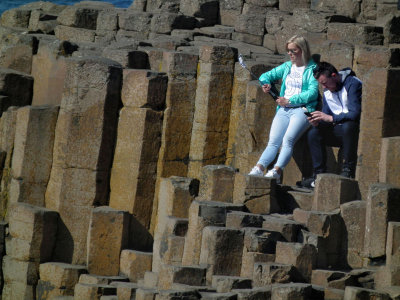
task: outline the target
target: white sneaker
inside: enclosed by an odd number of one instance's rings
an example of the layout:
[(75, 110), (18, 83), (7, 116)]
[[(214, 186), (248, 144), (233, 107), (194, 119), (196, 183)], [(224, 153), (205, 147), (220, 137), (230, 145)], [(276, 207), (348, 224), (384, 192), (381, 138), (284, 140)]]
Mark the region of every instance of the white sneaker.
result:
[(263, 176), (264, 173), (263, 172), (257, 165), (255, 166), (254, 166), (248, 175), (261, 176)]
[(277, 179), (277, 183), (280, 183), (280, 174), (278, 174), (277, 170), (274, 168), (270, 169), (266, 174), (265, 177), (268, 178), (272, 178)]

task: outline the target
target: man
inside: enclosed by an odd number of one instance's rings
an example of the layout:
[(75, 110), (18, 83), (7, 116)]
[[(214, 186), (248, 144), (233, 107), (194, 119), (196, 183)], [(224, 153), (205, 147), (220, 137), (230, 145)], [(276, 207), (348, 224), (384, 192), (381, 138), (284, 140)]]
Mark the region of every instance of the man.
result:
[(317, 174), (326, 172), (326, 146), (338, 146), (342, 148), (343, 160), (342, 171), (340, 175), (350, 178), (354, 178), (357, 159), (357, 151), (359, 131), (359, 126), (361, 110), (362, 82), (356, 77), (354, 72), (349, 67), (339, 72), (333, 65), (322, 61), (314, 71), (314, 76), (324, 89), (323, 98), (323, 106), (322, 111), (315, 111), (307, 118), (312, 126), (307, 134), (308, 142), (312, 158), (314, 175), (310, 178), (306, 179), (296, 184), (304, 187), (313, 188)]

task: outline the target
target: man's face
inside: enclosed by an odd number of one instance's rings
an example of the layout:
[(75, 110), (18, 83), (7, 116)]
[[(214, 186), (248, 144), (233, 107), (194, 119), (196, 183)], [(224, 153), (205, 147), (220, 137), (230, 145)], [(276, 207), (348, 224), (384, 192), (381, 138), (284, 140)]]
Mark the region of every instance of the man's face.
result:
[(338, 75), (334, 73), (330, 75), (332, 76), (330, 77), (325, 76), (327, 75), (322, 74), (319, 76), (318, 81), (324, 89), (327, 89), (332, 92), (336, 92), (339, 85), (338, 84)]

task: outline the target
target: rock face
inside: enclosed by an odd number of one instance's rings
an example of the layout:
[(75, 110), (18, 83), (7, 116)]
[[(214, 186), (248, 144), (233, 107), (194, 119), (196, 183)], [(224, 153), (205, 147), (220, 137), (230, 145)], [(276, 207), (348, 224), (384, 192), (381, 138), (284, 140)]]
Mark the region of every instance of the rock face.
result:
[[(120, 66), (113, 62), (102, 58), (93, 57), (91, 58), (74, 58), (68, 62), (63, 95), (55, 132), (53, 163), (46, 192), (45, 201), (46, 207), (59, 211), (65, 225), (64, 230), (59, 230), (58, 234), (61, 242), (55, 250), (55, 257), (59, 257), (60, 260), (79, 264), (83, 264), (86, 259), (86, 244), (89, 219), (92, 207), (107, 203), (108, 193), (108, 185), (117, 119), (117, 110), (119, 105), (122, 70)], [(81, 228), (79, 231), (73, 228)]]
[[(60, 299), (232, 299), (245, 300), (268, 299), (398, 299), (400, 294), (400, 170), (400, 107), (399, 103), (400, 41), (398, 5), (396, 1), (354, 0), (327, 1), (323, 0), (135, 0), (129, 8), (123, 9), (101, 1), (84, 1), (68, 6), (39, 1), (6, 11), (0, 18), (0, 197), (0, 297), (7, 300)], [(297, 141), (291, 161), (284, 171), (282, 184), (267, 178), (247, 175), (266, 146), (276, 106), (270, 95), (262, 92), (258, 77), (286, 60), (286, 40), (295, 34), (304, 35), (309, 41), (314, 58), (330, 62), (338, 68), (351, 67), (364, 83), (356, 179), (349, 179), (333, 174), (319, 174), (314, 190), (295, 189), (295, 182), (311, 174), (311, 160), (305, 137)], [(329, 173), (339, 173), (341, 166), (341, 151), (331, 147), (327, 149)], [(238, 53), (244, 56), (248, 70), (238, 64)]]

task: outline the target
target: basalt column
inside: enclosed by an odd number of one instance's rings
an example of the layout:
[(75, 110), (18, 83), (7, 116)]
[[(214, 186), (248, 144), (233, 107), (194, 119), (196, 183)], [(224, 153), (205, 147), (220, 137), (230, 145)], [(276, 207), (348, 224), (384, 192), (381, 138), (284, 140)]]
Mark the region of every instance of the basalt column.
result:
[(39, 206), (44, 206), (44, 200), (46, 188), (50, 173), (52, 162), (54, 134), (59, 108), (56, 106), (25, 106), (17, 110), (16, 131), (14, 145), (14, 150), (12, 160), (12, 175), (9, 202), (24, 202)]
[(198, 59), (197, 55), (179, 52), (163, 52), (162, 71), (166, 72), (168, 76), (168, 84), (166, 96), (166, 106), (164, 113), (161, 140), (161, 144), (157, 166), (157, 180), (156, 184), (151, 227), (153, 231), (156, 226), (158, 209), (160, 182), (160, 178), (167, 178), (171, 176), (187, 176), (191, 135), (194, 112), (195, 108), (196, 80)]
[(57, 242), (54, 254), (54, 260), (82, 264), (86, 263), (86, 253), (87, 235), (91, 211), (94, 206), (105, 205), (108, 197), (108, 183), (116, 128), (121, 86), (122, 72), (120, 65), (110, 60), (94, 57), (74, 58), (67, 61), (67, 71), (61, 104), (55, 132), (55, 137), (52, 168), (45, 198), (46, 207), (58, 211), (62, 220), (58, 231)]
[(203, 166), (214, 164), (225, 164), (228, 138), (230, 112), (234, 61), (235, 54), (232, 48), (223, 46), (203, 46), (200, 50), (200, 57), (195, 104), (196, 108), (195, 112), (193, 125), (189, 159), (190, 159), (188, 177), (198, 177)]
[(355, 70), (363, 82), (362, 111), (360, 125), (360, 133), (358, 145), (358, 159), (356, 179), (359, 181), (361, 194), (363, 199), (367, 199), (369, 185), (379, 181), (379, 167), (382, 138), (396, 136), (400, 135), (400, 119), (398, 118), (399, 110), (399, 80), (400, 72), (398, 60), (396, 58), (400, 49), (394, 47), (364, 46), (360, 46), (355, 48)]
[(130, 211), (144, 227), (149, 228), (151, 219), (157, 170), (158, 153), (160, 149), (163, 110), (165, 106), (165, 96), (168, 78), (165, 74), (148, 70), (126, 69), (124, 73), (122, 92), (122, 101), (124, 106), (121, 110), (119, 118), (116, 146), (111, 175), (111, 182), (110, 205), (113, 209)]

